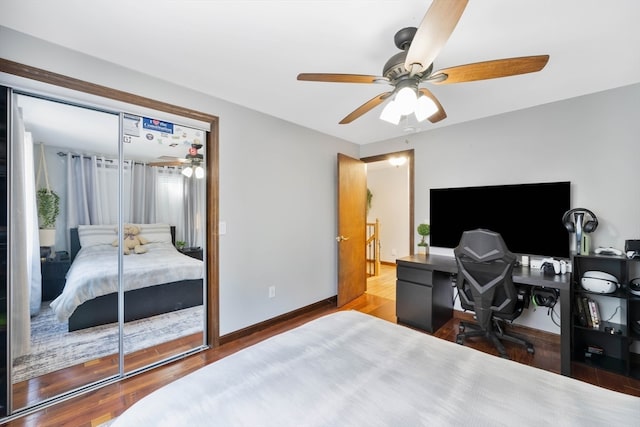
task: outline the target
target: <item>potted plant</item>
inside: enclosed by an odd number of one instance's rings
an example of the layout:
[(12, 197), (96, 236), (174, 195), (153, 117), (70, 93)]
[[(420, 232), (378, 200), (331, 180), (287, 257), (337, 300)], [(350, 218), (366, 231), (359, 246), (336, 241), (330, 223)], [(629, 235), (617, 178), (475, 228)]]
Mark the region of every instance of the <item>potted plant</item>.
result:
[(416, 245), (418, 246), (421, 253), (425, 253), (425, 255), (428, 251), (428, 246), (429, 246), (425, 239), (430, 233), (430, 225), (428, 224), (422, 223), (418, 225), (417, 230), (418, 234), (422, 237), (421, 238), (420, 242)]
[(37, 200), (37, 207), (40, 226), (40, 246), (47, 247), (55, 246), (55, 226), (56, 220), (59, 214), (59, 196), (52, 190), (45, 188), (40, 188), (37, 192), (36, 196)]
[(175, 245), (178, 250), (182, 251), (186, 245), (186, 242), (181, 240), (179, 240), (175, 242)]

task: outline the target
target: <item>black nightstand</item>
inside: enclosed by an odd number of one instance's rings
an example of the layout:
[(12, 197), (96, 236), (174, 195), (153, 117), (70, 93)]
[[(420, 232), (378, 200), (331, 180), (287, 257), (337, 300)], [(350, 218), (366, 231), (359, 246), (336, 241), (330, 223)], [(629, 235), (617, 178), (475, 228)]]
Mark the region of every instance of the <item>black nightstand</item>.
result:
[(51, 301), (61, 294), (65, 284), (65, 276), (71, 264), (70, 260), (64, 260), (54, 259), (41, 262), (42, 284), (42, 301)]
[(201, 247), (186, 247), (178, 250), (185, 255), (189, 256), (196, 259), (203, 260), (203, 251)]

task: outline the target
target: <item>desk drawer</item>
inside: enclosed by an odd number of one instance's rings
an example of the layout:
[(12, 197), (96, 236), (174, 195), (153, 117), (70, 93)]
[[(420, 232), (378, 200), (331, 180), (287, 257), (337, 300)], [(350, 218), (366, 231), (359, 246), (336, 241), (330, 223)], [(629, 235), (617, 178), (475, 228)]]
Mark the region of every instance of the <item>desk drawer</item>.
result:
[(420, 269), (407, 267), (399, 265), (397, 267), (397, 279), (399, 280), (430, 286), (433, 284), (433, 271), (429, 270)]
[(432, 320), (432, 287), (403, 281), (397, 279), (396, 286), (396, 315), (399, 323), (405, 324), (433, 333), (434, 331)]

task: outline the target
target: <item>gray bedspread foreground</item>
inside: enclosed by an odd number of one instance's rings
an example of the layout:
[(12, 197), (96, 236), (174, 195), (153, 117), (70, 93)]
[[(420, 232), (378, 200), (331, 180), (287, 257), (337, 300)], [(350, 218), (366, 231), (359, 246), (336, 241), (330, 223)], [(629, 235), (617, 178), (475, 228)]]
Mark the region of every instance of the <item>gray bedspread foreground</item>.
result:
[(593, 426), (632, 426), (640, 422), (640, 399), (494, 356), (446, 341), (355, 311), (331, 314), (269, 339), (205, 367), (158, 390), (135, 404), (117, 419), (112, 427), (149, 426), (486, 426), (514, 425)]

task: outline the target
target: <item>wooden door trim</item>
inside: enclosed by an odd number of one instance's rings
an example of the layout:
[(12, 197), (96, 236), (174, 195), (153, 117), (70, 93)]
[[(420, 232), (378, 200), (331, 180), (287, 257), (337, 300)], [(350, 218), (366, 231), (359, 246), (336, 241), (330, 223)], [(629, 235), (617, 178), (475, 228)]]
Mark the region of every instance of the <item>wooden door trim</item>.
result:
[(408, 158), (409, 188), (409, 233), (410, 255), (414, 255), (415, 240), (415, 218), (414, 214), (415, 198), (414, 196), (415, 192), (415, 174), (414, 149), (405, 150), (360, 158), (360, 160), (366, 163), (370, 163), (388, 160), (393, 157), (404, 156)]

